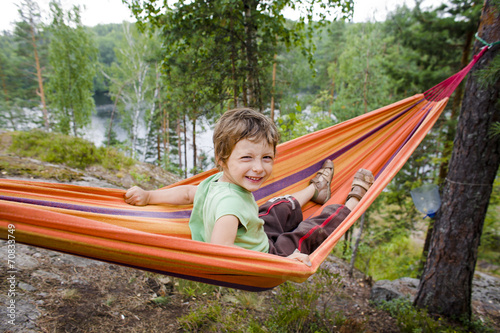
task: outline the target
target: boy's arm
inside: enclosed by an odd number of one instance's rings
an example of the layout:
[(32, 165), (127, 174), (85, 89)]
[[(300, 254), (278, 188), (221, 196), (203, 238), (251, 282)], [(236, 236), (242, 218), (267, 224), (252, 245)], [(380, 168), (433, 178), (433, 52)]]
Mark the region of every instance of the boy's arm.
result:
[(129, 189), (124, 195), (125, 201), (127, 204), (142, 206), (150, 204), (161, 204), (184, 205), (193, 203), (195, 194), (198, 186), (190, 185), (182, 185), (162, 190), (147, 191), (135, 186)]
[[(213, 229), (211, 239), (211, 243), (229, 246), (238, 247), (234, 243), (236, 237), (237, 231), (239, 224), (239, 219), (233, 215), (225, 215), (217, 220)], [(301, 262), (308, 266), (312, 266), (309, 255), (302, 253), (298, 250), (294, 250), (296, 251), (287, 257)]]
[(229, 246), (237, 247), (234, 243), (235, 241), (239, 224), (239, 220), (236, 216), (232, 215), (226, 215), (219, 218), (216, 222), (212, 231), (210, 243)]

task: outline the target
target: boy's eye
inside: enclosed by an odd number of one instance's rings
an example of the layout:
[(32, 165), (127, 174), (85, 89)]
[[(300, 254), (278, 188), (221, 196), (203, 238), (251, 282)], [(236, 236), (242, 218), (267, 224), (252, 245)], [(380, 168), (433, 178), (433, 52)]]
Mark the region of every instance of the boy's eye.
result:
[(266, 161), (270, 161), (274, 160), (274, 157), (272, 156), (264, 156), (264, 158)]

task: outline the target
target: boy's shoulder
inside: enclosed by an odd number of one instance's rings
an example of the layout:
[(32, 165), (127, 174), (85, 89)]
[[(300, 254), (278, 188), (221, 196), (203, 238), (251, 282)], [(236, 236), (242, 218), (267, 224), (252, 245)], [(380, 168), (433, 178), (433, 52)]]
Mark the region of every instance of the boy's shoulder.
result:
[(208, 200), (212, 202), (221, 200), (233, 202), (237, 202), (242, 200), (251, 202), (255, 201), (252, 193), (235, 184), (227, 182), (221, 182), (217, 181), (222, 177), (222, 172), (209, 176), (209, 177), (200, 183), (197, 190), (196, 194), (198, 198), (194, 200), (200, 200), (204, 201)]

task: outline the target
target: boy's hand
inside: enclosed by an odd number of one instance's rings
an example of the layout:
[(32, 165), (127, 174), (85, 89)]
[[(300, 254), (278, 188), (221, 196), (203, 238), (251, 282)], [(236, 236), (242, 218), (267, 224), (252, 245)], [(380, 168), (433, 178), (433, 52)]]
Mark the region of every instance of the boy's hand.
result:
[(288, 258), (297, 260), (301, 262), (310, 267), (312, 266), (309, 255), (302, 253), (301, 254), (297, 248), (292, 254), (288, 256)]
[(148, 205), (150, 200), (150, 192), (142, 189), (136, 186), (135, 186), (127, 190), (127, 191), (124, 196), (126, 204), (127, 203), (133, 205), (141, 206)]

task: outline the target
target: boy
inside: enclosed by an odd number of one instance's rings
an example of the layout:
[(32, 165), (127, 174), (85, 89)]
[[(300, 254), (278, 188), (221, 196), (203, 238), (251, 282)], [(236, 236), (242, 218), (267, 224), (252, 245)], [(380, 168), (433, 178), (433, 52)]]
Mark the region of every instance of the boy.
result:
[(252, 193), (261, 187), (271, 174), (276, 152), (276, 147), (279, 142), (279, 134), (273, 122), (262, 114), (251, 109), (244, 108), (227, 111), (215, 126), (213, 137), (216, 163), (221, 172), (207, 178), (197, 186), (185, 185), (163, 190), (145, 191), (137, 187), (130, 188), (125, 195), (125, 202), (135, 205), (160, 204), (194, 204), (189, 223), (192, 239), (211, 243), (237, 247), (289, 257), (311, 266), (308, 254), (312, 253), (338, 226), (357, 204), (373, 182), (373, 177), (370, 171), (362, 169), (356, 173), (352, 188), (344, 205), (330, 205), (325, 207), (320, 215), (303, 221), (301, 207), (310, 200), (323, 205), (330, 197), (330, 185), (333, 175), (333, 163), (328, 159), (307, 187), (291, 195), (272, 199), (259, 208), (256, 203)]

